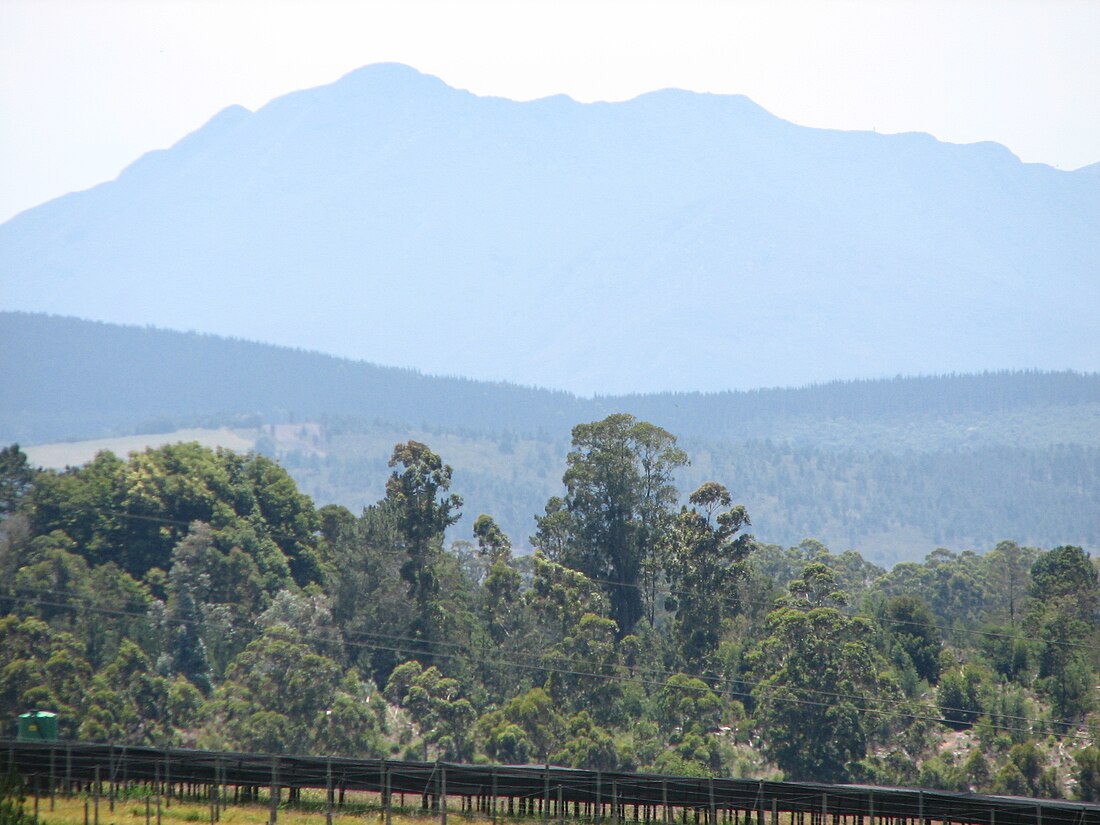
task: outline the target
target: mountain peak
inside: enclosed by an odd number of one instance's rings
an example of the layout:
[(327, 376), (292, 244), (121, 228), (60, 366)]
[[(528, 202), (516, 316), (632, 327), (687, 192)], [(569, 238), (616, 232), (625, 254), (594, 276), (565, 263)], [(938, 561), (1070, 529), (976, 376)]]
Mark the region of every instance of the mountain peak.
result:
[(440, 78), (421, 72), (413, 67), (397, 62), (381, 62), (362, 66), (345, 74), (331, 85), (361, 85), (365, 84), (393, 86), (404, 85), (446, 85)]
[(439, 77), (421, 72), (411, 66), (394, 62), (369, 64), (351, 71), (344, 75), (334, 82), (322, 88), (339, 95), (378, 97), (418, 94), (430, 96), (444, 93), (465, 94), (461, 91), (450, 86)]
[(418, 100), (427, 106), (448, 96), (469, 94), (452, 88), (438, 77), (422, 73), (408, 65), (392, 62), (371, 64), (352, 70), (335, 81), (317, 87), (292, 92), (274, 99), (260, 110), (268, 116), (275, 115), (281, 117), (288, 113), (300, 113), (320, 108), (330, 110), (337, 117), (344, 115), (352, 117), (374, 109), (380, 110), (403, 105), (412, 100)]

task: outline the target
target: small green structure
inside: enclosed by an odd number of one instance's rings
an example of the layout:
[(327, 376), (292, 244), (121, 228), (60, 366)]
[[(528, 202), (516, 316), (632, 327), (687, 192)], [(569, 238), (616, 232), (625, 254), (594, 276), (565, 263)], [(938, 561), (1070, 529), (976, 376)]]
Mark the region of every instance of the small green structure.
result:
[(30, 711), (19, 716), (18, 733), (17, 740), (22, 741), (51, 741), (58, 739), (58, 726), (56, 713), (45, 711)]

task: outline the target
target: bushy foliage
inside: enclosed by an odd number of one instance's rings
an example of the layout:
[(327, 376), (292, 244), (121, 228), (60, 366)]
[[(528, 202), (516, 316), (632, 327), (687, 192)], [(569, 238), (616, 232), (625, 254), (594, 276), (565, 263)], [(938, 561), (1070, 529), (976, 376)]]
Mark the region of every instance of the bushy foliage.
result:
[(26, 789), (22, 779), (13, 767), (6, 767), (0, 774), (0, 825), (34, 825), (36, 817), (25, 810), (26, 796)]
[[(1077, 546), (1043, 550), (1001, 541), (985, 555), (940, 549), (886, 572), (852, 551), (837, 554), (810, 538), (792, 547), (761, 546), (745, 533), (750, 516), (721, 482), (705, 482), (681, 504), (672, 473), (687, 459), (670, 433), (629, 416), (616, 416), (577, 428), (560, 495), (550, 498), (537, 522), (534, 555), (513, 557), (511, 539), (487, 513), (474, 520), (472, 541), (445, 543), (462, 507), (448, 466), (421, 441), (400, 442), (393, 451), (385, 497), (356, 515), (339, 506), (315, 507), (272, 460), (183, 445), (119, 458), (103, 453), (81, 468), (22, 476), (18, 450), (3, 455), (15, 478), (0, 532), (0, 715), (9, 720), (28, 709), (56, 711), (64, 737), (129, 744), (197, 745), (245, 750), (556, 764), (596, 769), (887, 783), (1051, 796), (1065, 794), (1070, 776), (1056, 755), (1075, 739), (1095, 705), (1097, 611), (1100, 599), (1095, 563)], [(1077, 793), (1095, 799), (1100, 761), (1093, 747), (1073, 747)]]

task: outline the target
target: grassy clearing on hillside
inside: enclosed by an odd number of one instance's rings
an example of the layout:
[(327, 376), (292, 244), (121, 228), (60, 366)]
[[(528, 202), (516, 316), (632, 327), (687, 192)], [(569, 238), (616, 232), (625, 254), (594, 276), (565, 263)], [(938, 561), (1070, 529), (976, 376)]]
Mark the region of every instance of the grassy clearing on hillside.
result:
[(218, 429), (200, 428), (185, 429), (167, 433), (125, 436), (68, 442), (58, 442), (24, 447), (23, 451), (33, 466), (55, 469), (81, 465), (93, 459), (97, 453), (107, 450), (124, 459), (130, 452), (142, 452), (148, 449), (181, 442), (195, 442), (210, 448), (223, 447), (240, 452), (246, 452), (254, 448), (257, 430), (232, 430), (223, 427)]

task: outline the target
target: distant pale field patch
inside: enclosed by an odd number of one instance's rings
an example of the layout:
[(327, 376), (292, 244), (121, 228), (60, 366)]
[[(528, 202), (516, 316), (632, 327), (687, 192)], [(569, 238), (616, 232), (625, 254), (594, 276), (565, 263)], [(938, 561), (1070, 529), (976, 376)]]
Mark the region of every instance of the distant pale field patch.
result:
[(254, 448), (256, 435), (254, 430), (232, 430), (228, 428), (195, 428), (178, 430), (170, 433), (148, 434), (80, 441), (51, 443), (21, 448), (33, 466), (59, 469), (83, 464), (91, 460), (100, 451), (108, 450), (123, 458), (129, 454), (180, 442), (196, 442), (207, 447), (223, 447), (243, 453)]

